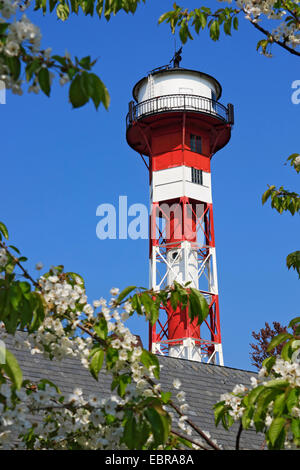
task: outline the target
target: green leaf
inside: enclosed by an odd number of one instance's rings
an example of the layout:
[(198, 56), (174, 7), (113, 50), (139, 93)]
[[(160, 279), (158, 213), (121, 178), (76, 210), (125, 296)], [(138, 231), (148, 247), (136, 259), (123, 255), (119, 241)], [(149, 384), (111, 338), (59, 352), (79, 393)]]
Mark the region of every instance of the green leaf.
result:
[(116, 382), (114, 383), (114, 387), (112, 383), (112, 388), (113, 386), (112, 390), (116, 386), (118, 385), (118, 389), (117, 390), (120, 397), (123, 398), (126, 392), (126, 389), (127, 385), (131, 383), (131, 376), (127, 374), (122, 374), (116, 378)]
[(57, 393), (61, 393), (61, 392), (58, 386), (51, 381), (47, 379), (42, 379), (38, 384), (38, 389), (40, 390), (44, 390), (46, 389), (46, 385), (48, 385), (56, 390)]
[(234, 418), (226, 411), (225, 413), (221, 415), (221, 419), (223, 427), (227, 430), (234, 424)]
[(124, 428), (123, 440), (129, 449), (132, 450), (136, 448), (136, 431), (137, 427), (135, 418), (132, 411), (131, 410), (127, 412), (127, 417)]
[(7, 228), (4, 223), (0, 222), (0, 231), (7, 240), (8, 240), (9, 237)]
[(81, 3), (82, 10), (84, 11), (85, 15), (93, 15), (94, 7), (94, 0), (83, 0)]
[(96, 109), (99, 109), (98, 108), (101, 102), (104, 105), (105, 109), (108, 109), (110, 102), (110, 97), (107, 89), (104, 84), (98, 76), (92, 73), (88, 73), (88, 83), (89, 95), (90, 97), (93, 101)]
[(289, 328), (293, 327), (293, 326), (298, 324), (299, 322), (300, 324), (300, 317), (295, 317), (297, 318), (292, 319), (289, 324), (288, 326)]
[(70, 80), (74, 80), (73, 79), (77, 72), (77, 69), (72, 66), (68, 66), (67, 71), (68, 76)]
[(8, 293), (8, 289), (5, 289), (1, 288), (0, 291), (0, 320), (2, 320), (2, 321), (8, 316), (10, 308), (9, 297)]
[(280, 390), (276, 389), (265, 388), (259, 396), (257, 400), (255, 411), (253, 417), (253, 421), (257, 432), (263, 430), (265, 425), (265, 421), (264, 421), (266, 414), (268, 404), (275, 399), (278, 393), (280, 393)]
[(267, 358), (262, 362), (262, 366), (264, 366), (268, 372), (268, 374), (274, 365), (276, 361), (276, 357), (275, 356), (271, 356)]
[(122, 440), (130, 450), (136, 449), (141, 450), (146, 442), (149, 436), (150, 432), (150, 428), (147, 421), (141, 417), (139, 422), (135, 417), (132, 410), (126, 410), (125, 415), (125, 423), (123, 436)]
[(200, 24), (202, 29), (204, 29), (207, 23), (207, 17), (205, 13), (201, 12), (200, 12), (198, 17), (199, 17)]
[(254, 404), (257, 400), (260, 394), (264, 391), (264, 387), (263, 385), (259, 385), (252, 390), (251, 391), (248, 396), (248, 400), (249, 404), (250, 405)]
[(160, 24), (165, 21), (170, 17), (170, 12), (167, 12), (163, 14), (159, 17), (158, 22), (158, 24)]
[(291, 346), (291, 341), (288, 341), (283, 347), (281, 351), (281, 356), (285, 361), (289, 361), (293, 352), (293, 350)]
[(292, 338), (292, 335), (288, 333), (284, 332), (280, 333), (277, 336), (273, 337), (267, 349), (268, 353), (269, 352), (280, 344), (287, 340), (288, 339)]
[(227, 408), (225, 404), (225, 401), (221, 401), (214, 405), (214, 412), (215, 426), (219, 426), (218, 425)]
[(298, 440), (300, 439), (300, 420), (298, 419), (292, 419), (291, 424), (291, 429), (295, 438)]
[(267, 382), (266, 381), (265, 388), (284, 389), (289, 386), (289, 381), (282, 379), (274, 379)]
[(153, 371), (154, 376), (158, 379), (159, 379), (160, 370), (158, 358), (155, 355), (148, 351), (144, 349), (143, 350), (140, 359), (144, 366), (148, 369), (151, 367), (149, 366), (154, 366)]
[(185, 44), (188, 38), (193, 39), (193, 38), (189, 30), (188, 25), (186, 20), (184, 20), (181, 24), (180, 30), (179, 31), (179, 35), (182, 43)]
[(180, 297), (178, 291), (174, 290), (171, 292), (170, 301), (173, 311), (175, 311), (178, 307), (180, 303)]
[(52, 58), (52, 59), (57, 61), (58, 62), (64, 67), (66, 67), (67, 61), (66, 57), (61, 56), (57, 55), (53, 55)]
[(16, 264), (14, 260), (11, 259), (8, 263), (5, 268), (6, 273), (11, 274), (12, 274), (15, 268), (15, 264)]
[(143, 312), (141, 307), (141, 303), (140, 296), (139, 294), (135, 294), (132, 298), (131, 304), (133, 309), (139, 314), (137, 315), (143, 315)]
[(0, 33), (1, 35), (5, 33), (6, 30), (10, 23), (0, 23)]
[(19, 254), (20, 254), (19, 248), (18, 250), (15, 246), (11, 245), (9, 245), (9, 248), (13, 249), (15, 251)]
[(237, 16), (236, 15), (233, 19), (233, 26), (235, 30), (238, 30), (239, 21)]
[(39, 70), (38, 75), (38, 81), (42, 91), (49, 97), (50, 95), (50, 77), (48, 69), (44, 67), (43, 67)]
[[(6, 329), (9, 334), (14, 334), (17, 328), (20, 318), (20, 316), (18, 312), (12, 307), (10, 303), (8, 304), (6, 311), (6, 318), (4, 318), (4, 322), (5, 326)], [(9, 294), (8, 297), (9, 299)]]
[(163, 392), (162, 390), (161, 394), (161, 398), (164, 404), (166, 404), (170, 401), (172, 394), (171, 392)]
[(182, 286), (178, 282), (174, 281), (174, 290), (178, 292), (179, 296), (179, 302), (182, 306), (184, 308), (187, 306), (188, 302), (188, 294), (186, 289)]
[(28, 296), (28, 300), (30, 301), (30, 304), (33, 315), (32, 321), (30, 325), (28, 328), (29, 332), (33, 332), (37, 330), (43, 321), (45, 316), (44, 306), (42, 296), (36, 292), (32, 292), (30, 296)]
[(20, 328), (22, 329), (30, 327), (32, 320), (33, 316), (33, 312), (31, 308), (30, 303), (26, 298), (24, 295), (21, 303), (21, 307), (20, 307), (22, 312), (20, 320)]
[(295, 169), (298, 174), (300, 171), (300, 166), (298, 163), (297, 165), (295, 161), (300, 155), (299, 153), (295, 153), (291, 155), (290, 155), (287, 160), (289, 161), (290, 159), (291, 167), (292, 165)]
[(80, 75), (76, 75), (72, 82), (71, 83), (69, 90), (69, 98), (71, 103), (74, 108), (77, 108), (82, 106), (87, 103), (89, 99), (89, 95), (87, 93), (85, 89), (82, 85), (82, 80)]
[(69, 6), (65, 3), (61, 3), (57, 6), (56, 11), (57, 16), (60, 20), (65, 21), (67, 18), (68, 20), (69, 14), (70, 13)]
[[(174, 435), (179, 442), (189, 448), (194, 450), (193, 444), (189, 441), (188, 440), (183, 438), (176, 435)], [(170, 450), (174, 450), (173, 448)], [(172, 434), (172, 431), (171, 432)]]
[(99, 338), (106, 341), (108, 333), (108, 328), (106, 320), (103, 318), (101, 318), (98, 323), (98, 324), (94, 326), (94, 330)]
[(106, 366), (107, 370), (111, 370), (114, 366), (118, 360), (119, 356), (119, 352), (117, 349), (110, 347), (109, 347), (106, 352)]
[(167, 415), (159, 413), (155, 408), (147, 408), (144, 412), (145, 417), (146, 417), (150, 424), (156, 446), (167, 442), (169, 434), (170, 430), (170, 422)]
[(296, 251), (294, 252), (289, 254), (286, 259), (286, 264), (289, 270), (291, 267), (295, 270), (296, 270), (300, 279), (300, 251)]
[(47, 7), (47, 1), (45, 0), (36, 0), (35, 5), (34, 11), (35, 10), (42, 9), (43, 13), (44, 14), (45, 14)]
[(262, 53), (266, 55), (267, 47), (269, 43), (268, 39), (263, 39), (259, 41), (258, 42), (256, 48), (257, 52), (260, 48), (262, 49)]
[[(68, 281), (73, 285), (75, 285), (79, 283), (80, 287), (84, 287), (85, 284), (84, 281), (83, 277), (79, 274), (74, 272), (69, 272), (65, 273), (66, 276)], [(82, 282), (79, 282), (80, 281)]]
[(242, 425), (244, 429), (248, 429), (251, 423), (253, 416), (254, 411), (254, 407), (252, 406), (248, 406), (250, 407), (247, 407), (243, 414), (242, 419)]
[(213, 41), (217, 41), (219, 39), (220, 33), (220, 26), (218, 20), (214, 20), (211, 24), (210, 29), (210, 36)]
[(103, 8), (103, 4), (104, 0), (97, 0), (96, 9), (97, 15), (98, 13), (98, 15), (100, 19), (102, 14)]
[(153, 304), (155, 304), (155, 302), (149, 294), (145, 292), (144, 292), (140, 295), (140, 299), (141, 303), (145, 309), (145, 312), (150, 315), (153, 307)]
[(196, 317), (197, 319), (197, 325), (201, 325), (208, 315), (209, 313), (209, 307), (206, 300), (202, 294), (196, 289), (192, 288), (190, 289), (189, 300), (189, 315), (192, 322)]
[(159, 315), (160, 303), (156, 301), (157, 302), (154, 302), (152, 306), (151, 311), (150, 321), (151, 325), (154, 325), (157, 321), (159, 317)]
[(90, 70), (91, 66), (91, 57), (89, 56), (87, 56), (83, 58), (78, 62), (81, 67), (87, 70)]
[(102, 349), (98, 348), (93, 355), (90, 364), (90, 371), (93, 377), (98, 381), (98, 377), (100, 370), (101, 370), (104, 358), (104, 352)]
[(19, 304), (22, 298), (22, 292), (17, 282), (16, 284), (12, 284), (9, 289), (9, 300), (13, 308), (17, 310), (19, 306)]
[(262, 204), (266, 204), (265, 203), (270, 196), (272, 192), (275, 188), (275, 186), (273, 185), (269, 187), (265, 192), (262, 197)]
[(299, 401), (300, 389), (298, 388), (292, 388), (288, 394), (286, 398), (286, 405), (289, 413), (291, 413), (292, 409), (296, 406), (298, 405)]
[(274, 402), (273, 408), (273, 412), (274, 416), (281, 416), (285, 408), (286, 402), (285, 390), (282, 393), (277, 396)]
[(6, 349), (5, 364), (2, 364), (1, 366), (12, 381), (18, 390), (19, 389), (21, 388), (23, 378), (21, 369), (16, 358), (15, 357), (10, 351)]
[(231, 35), (232, 18), (230, 17), (228, 20), (224, 21), (224, 30), (225, 34), (230, 35)]
[(268, 431), (268, 436), (273, 446), (274, 446), (276, 442), (280, 435), (280, 434), (284, 427), (286, 422), (285, 418), (281, 417), (277, 417), (273, 419), (273, 420)]
[(20, 59), (17, 57), (6, 57), (6, 61), (12, 76), (15, 79), (13, 80), (17, 80), (19, 77), (21, 69)]
[(51, 13), (54, 9), (56, 5), (58, 0), (49, 0), (49, 7)]

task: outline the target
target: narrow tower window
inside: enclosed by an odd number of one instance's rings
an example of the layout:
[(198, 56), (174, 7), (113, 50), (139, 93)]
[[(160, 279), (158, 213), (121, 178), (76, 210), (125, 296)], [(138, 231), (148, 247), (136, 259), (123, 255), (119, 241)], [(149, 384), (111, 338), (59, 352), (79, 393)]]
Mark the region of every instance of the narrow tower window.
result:
[(202, 154), (202, 141), (200, 136), (197, 136), (193, 134), (190, 134), (190, 146), (192, 151), (198, 153)]
[(197, 183), (195, 184), (203, 185), (203, 174), (202, 170), (197, 169), (193, 168), (191, 168), (192, 174), (192, 183)]

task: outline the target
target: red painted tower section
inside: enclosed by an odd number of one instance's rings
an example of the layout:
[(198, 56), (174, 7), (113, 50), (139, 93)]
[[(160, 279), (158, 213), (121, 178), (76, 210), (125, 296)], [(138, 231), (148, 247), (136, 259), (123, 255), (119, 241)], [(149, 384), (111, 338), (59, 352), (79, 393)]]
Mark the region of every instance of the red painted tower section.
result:
[[(200, 361), (223, 363), (216, 265), (212, 199), (211, 194), (211, 158), (215, 153), (226, 145), (230, 138), (233, 121), (233, 106), (224, 107), (217, 100), (221, 94), (221, 86), (214, 78), (200, 72), (177, 68), (167, 68), (153, 72), (136, 84), (133, 93), (136, 102), (129, 103), (129, 113), (127, 117), (127, 143), (140, 154), (149, 168), (149, 177), (151, 204), (149, 257), (150, 261), (150, 287), (157, 291), (176, 281), (183, 284), (189, 281), (191, 286), (200, 290), (206, 298), (209, 305), (209, 315), (206, 320), (200, 327), (190, 321), (186, 309), (178, 308), (174, 311), (170, 305), (162, 310), (156, 325), (149, 327), (149, 347), (153, 352)], [(144, 156), (149, 157), (149, 165), (145, 161)]]

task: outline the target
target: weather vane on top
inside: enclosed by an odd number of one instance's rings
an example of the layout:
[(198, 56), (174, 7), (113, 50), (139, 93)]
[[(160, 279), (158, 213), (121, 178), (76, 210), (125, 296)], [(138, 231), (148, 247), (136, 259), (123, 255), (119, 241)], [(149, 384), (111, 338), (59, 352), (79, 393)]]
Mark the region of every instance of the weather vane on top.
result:
[(176, 50), (174, 56), (171, 61), (172, 62), (173, 60), (173, 64), (174, 68), (179, 68), (181, 60), (182, 60), (182, 56), (181, 55), (182, 51), (182, 47), (180, 47), (180, 48), (177, 52)]

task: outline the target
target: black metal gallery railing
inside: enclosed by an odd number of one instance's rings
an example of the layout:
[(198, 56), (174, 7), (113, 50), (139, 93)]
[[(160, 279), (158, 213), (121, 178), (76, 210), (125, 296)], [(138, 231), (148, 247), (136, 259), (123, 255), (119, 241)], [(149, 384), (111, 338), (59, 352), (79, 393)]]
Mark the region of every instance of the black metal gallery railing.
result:
[(126, 123), (127, 129), (131, 126), (133, 122), (147, 116), (159, 113), (174, 111), (187, 111), (204, 113), (218, 118), (230, 124), (234, 123), (233, 105), (229, 103), (227, 107), (218, 102), (206, 97), (188, 94), (172, 94), (152, 98), (139, 103), (132, 101), (129, 104), (129, 111), (126, 118)]

